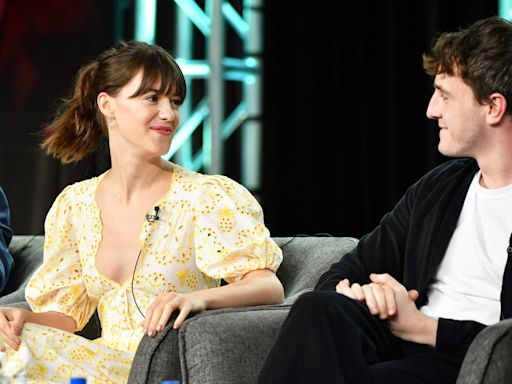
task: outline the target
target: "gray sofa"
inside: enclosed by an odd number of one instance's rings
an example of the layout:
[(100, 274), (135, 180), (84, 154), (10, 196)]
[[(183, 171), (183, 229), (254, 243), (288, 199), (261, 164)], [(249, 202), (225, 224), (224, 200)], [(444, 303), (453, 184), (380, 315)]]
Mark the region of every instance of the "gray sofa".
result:
[[(154, 337), (143, 337), (136, 354), (129, 380), (131, 384), (145, 383), (156, 384), (165, 379), (179, 379), (184, 384), (207, 384), (212, 383), (235, 384), (254, 383), (265, 358), (291, 305), (298, 295), (312, 288), (318, 278), (329, 266), (357, 244), (357, 239), (346, 237), (299, 237), (274, 239), (283, 248), (284, 260), (278, 274), (285, 288), (285, 303), (276, 305), (204, 311), (188, 319), (179, 330), (175, 331), (169, 326)], [(464, 361), (457, 384), (500, 384), (510, 382), (512, 377), (512, 320), (506, 320), (482, 331), (473, 342)], [(0, 300), (0, 306), (17, 306), (27, 308), (23, 291), (27, 281), (34, 270), (42, 261), (43, 236), (15, 236), (10, 247), (16, 263), (15, 269)], [(99, 336), (99, 323), (94, 316), (89, 324), (81, 333), (84, 337), (93, 338)]]

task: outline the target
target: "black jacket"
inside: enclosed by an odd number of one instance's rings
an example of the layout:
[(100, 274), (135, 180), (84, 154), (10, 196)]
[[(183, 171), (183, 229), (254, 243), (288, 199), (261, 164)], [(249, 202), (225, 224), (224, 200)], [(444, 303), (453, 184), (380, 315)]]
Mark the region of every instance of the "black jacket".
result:
[[(316, 290), (334, 290), (339, 281), (347, 277), (351, 283), (357, 282), (361, 284), (369, 283), (369, 273), (388, 273), (402, 283), (408, 290), (415, 289), (421, 293), (415, 304), (420, 307), (426, 303), (430, 285), (444, 256), (460, 215), (467, 192), (478, 167), (474, 159), (458, 159), (449, 161), (435, 168), (410, 187), (392, 211), (385, 215), (377, 228), (360, 239), (359, 245), (323, 274), (316, 286)], [(473, 321), (460, 321), (448, 319), (439, 319), (436, 348), (447, 349), (466, 350), (469, 344), (484, 325)], [(512, 300), (510, 288), (512, 277), (512, 268), (507, 261), (503, 284), (501, 300), (502, 306), (502, 316), (506, 318), (512, 316)]]

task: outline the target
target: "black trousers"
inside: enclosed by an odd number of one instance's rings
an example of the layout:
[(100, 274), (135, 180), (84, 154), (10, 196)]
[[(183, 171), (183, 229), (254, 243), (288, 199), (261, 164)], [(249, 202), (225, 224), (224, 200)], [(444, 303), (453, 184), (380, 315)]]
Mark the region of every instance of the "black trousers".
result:
[(377, 383), (408, 384), (451, 384), (455, 382), (466, 351), (440, 351), (430, 346), (407, 342), (396, 337), (389, 331), (386, 322), (371, 314), (365, 305), (335, 292), (316, 291), (303, 294), (292, 307), (288, 316), (283, 325), (275, 343), (265, 362), (259, 378), (258, 384), (288, 383), (363, 384)]

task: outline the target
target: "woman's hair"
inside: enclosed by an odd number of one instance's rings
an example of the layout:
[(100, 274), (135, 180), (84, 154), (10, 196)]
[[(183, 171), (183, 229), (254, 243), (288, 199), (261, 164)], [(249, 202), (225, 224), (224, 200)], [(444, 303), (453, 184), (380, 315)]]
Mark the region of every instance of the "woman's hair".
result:
[(107, 135), (106, 120), (97, 105), (97, 96), (101, 91), (115, 97), (123, 87), (142, 69), (143, 75), (139, 89), (130, 97), (137, 97), (149, 91), (160, 80), (159, 94), (165, 95), (172, 91), (174, 95), (184, 101), (186, 94), (186, 86), (183, 74), (172, 56), (165, 50), (158, 46), (135, 41), (120, 42), (120, 43), (101, 54), (97, 59), (82, 67), (79, 71), (76, 78), (73, 96), (68, 99), (64, 99), (54, 120), (46, 127), (45, 138), (40, 146), (63, 163), (69, 163), (79, 161), (96, 148), (102, 138)]
[(426, 72), (432, 76), (443, 73), (450, 75), (457, 75), (473, 89), (477, 101), (481, 104), (489, 103), (489, 96), (496, 92), (501, 94), (507, 99), (507, 113), (512, 115), (512, 23), (498, 17), (491, 17), (476, 22), (467, 28), (454, 32), (444, 33), (439, 36), (430, 54), (423, 55), (423, 66)]

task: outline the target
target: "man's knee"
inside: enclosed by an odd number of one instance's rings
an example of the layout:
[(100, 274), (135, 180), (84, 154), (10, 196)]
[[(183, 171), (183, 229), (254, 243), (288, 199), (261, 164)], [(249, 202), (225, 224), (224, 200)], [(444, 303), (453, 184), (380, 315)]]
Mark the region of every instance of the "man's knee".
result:
[(354, 311), (356, 307), (361, 304), (343, 295), (333, 291), (312, 291), (302, 294), (297, 300), (292, 307), (291, 312), (305, 314), (314, 314), (317, 316), (328, 315), (329, 317), (335, 314), (342, 315), (347, 312), (350, 313)]
[(312, 291), (304, 293), (300, 296), (294, 304), (292, 308), (298, 309), (317, 310), (322, 310), (331, 306), (337, 300), (339, 295), (335, 292), (321, 291)]

